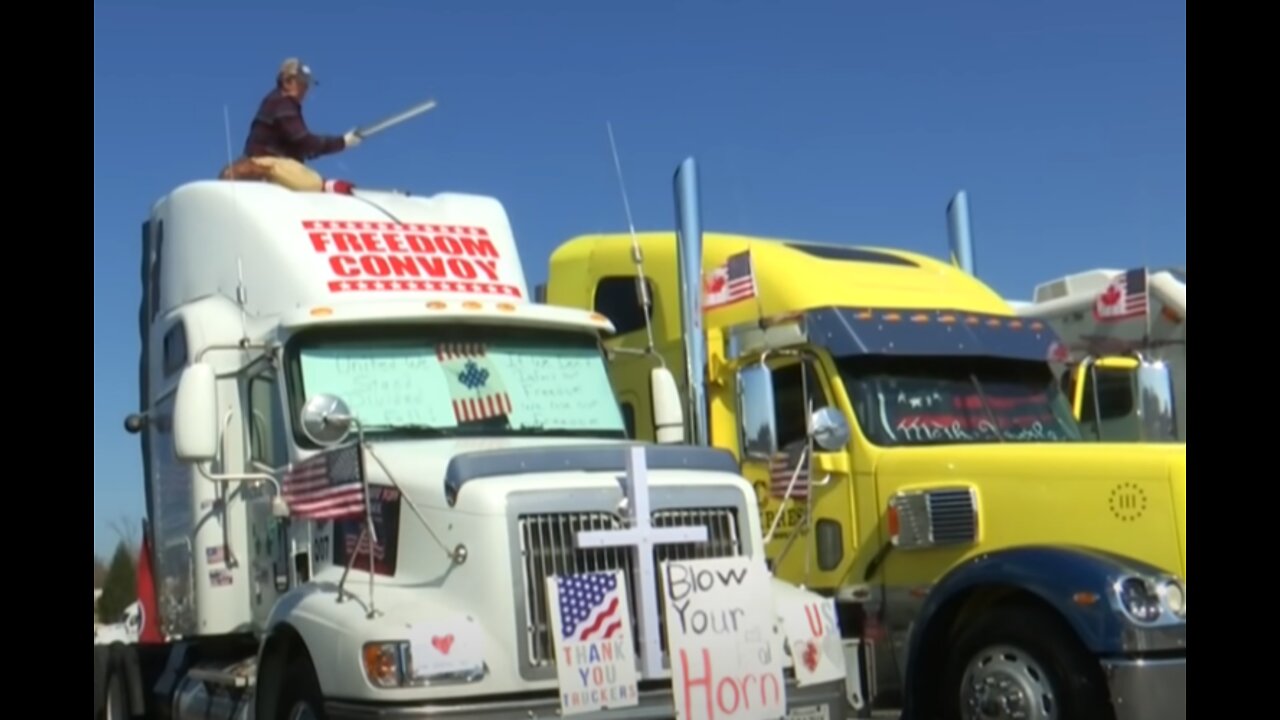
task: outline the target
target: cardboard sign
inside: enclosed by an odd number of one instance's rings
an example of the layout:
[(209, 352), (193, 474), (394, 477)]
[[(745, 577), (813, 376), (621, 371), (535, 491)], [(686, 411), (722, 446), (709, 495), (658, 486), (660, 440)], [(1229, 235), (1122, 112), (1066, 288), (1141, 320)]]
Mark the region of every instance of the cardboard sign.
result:
[(416, 679), (427, 679), (444, 675), (479, 673), (484, 667), (483, 652), (484, 646), (483, 635), (473, 618), (461, 614), (450, 617), (410, 626), (409, 635), (412, 676)]
[(786, 715), (785, 683), (782, 668), (782, 640), (776, 625), (769, 573), (760, 560), (747, 557), (721, 558), (663, 562), (662, 568), (665, 627), (667, 635), (677, 716), (683, 720), (775, 720)]
[(553, 575), (547, 578), (547, 591), (561, 701), (561, 714), (571, 715), (638, 705), (638, 691), (633, 638), (625, 575), (618, 571), (563, 576)]
[(800, 687), (837, 680), (844, 678), (846, 669), (844, 651), (833, 598), (806, 599), (783, 602), (780, 611), (783, 629), (791, 652), (794, 673)]

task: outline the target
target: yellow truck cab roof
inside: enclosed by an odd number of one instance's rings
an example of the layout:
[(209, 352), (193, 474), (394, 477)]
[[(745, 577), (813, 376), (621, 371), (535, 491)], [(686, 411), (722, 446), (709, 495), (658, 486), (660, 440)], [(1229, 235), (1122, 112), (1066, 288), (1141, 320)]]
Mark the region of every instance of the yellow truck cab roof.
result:
[[(918, 253), (870, 246), (852, 246), (713, 232), (703, 232), (703, 276), (744, 251), (749, 251), (756, 289), (755, 297), (705, 312), (704, 327), (709, 330), (738, 328), (784, 318), (802, 318), (809, 336), (822, 339), (833, 351), (852, 353), (999, 355), (1047, 360), (1058, 340), (1049, 328), (1032, 318), (1020, 317), (1002, 297), (978, 279), (941, 260)], [(546, 302), (593, 309), (597, 284), (605, 278), (636, 275), (630, 233), (578, 235), (559, 246), (551, 255)], [(635, 236), (643, 255), (643, 268), (653, 296), (655, 333), (660, 343), (679, 340), (680, 311), (678, 302), (676, 236), (674, 232), (646, 232)]]
[[(703, 236), (703, 273), (722, 264), (731, 256), (749, 249), (756, 280), (759, 305), (754, 301), (712, 311), (707, 316), (707, 324), (729, 325), (761, 315), (767, 317), (829, 306), (856, 308), (944, 309), (1013, 316), (1013, 309), (991, 288), (952, 265), (926, 255), (887, 248), (831, 244), (704, 231)], [(555, 250), (550, 260), (552, 266), (588, 265), (611, 274), (631, 267), (631, 235), (620, 233), (583, 235), (572, 238)], [(674, 232), (651, 232), (636, 234), (644, 256), (646, 274), (668, 274), (675, 269), (676, 245)]]

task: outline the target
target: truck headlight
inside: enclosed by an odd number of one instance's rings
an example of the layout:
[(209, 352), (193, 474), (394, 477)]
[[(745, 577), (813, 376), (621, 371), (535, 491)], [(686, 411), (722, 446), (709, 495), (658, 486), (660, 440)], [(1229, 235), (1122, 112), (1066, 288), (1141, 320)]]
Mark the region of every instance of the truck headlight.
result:
[(1186, 619), (1186, 588), (1178, 579), (1170, 579), (1161, 584), (1159, 592), (1165, 606), (1175, 615), (1181, 619)]
[(406, 652), (408, 644), (403, 642), (371, 642), (364, 645), (362, 654), (365, 673), (370, 682), (377, 687), (388, 688), (399, 687), (403, 685), (407, 676), (406, 667)]
[(1154, 584), (1146, 578), (1131, 576), (1120, 580), (1116, 587), (1117, 598), (1122, 609), (1132, 620), (1140, 624), (1150, 624), (1156, 622), (1160, 617), (1163, 611), (1160, 596)]
[(375, 687), (384, 688), (417, 687), (477, 682), (488, 675), (487, 663), (480, 662), (477, 666), (457, 669), (452, 668), (431, 672), (423, 668), (415, 669), (411, 643), (407, 641), (379, 641), (366, 643), (363, 647), (362, 660), (366, 676)]
[(1154, 625), (1163, 619), (1186, 621), (1186, 592), (1184, 584), (1177, 578), (1165, 576), (1156, 578), (1130, 575), (1120, 578), (1114, 585), (1116, 601), (1125, 615), (1132, 621), (1140, 625)]

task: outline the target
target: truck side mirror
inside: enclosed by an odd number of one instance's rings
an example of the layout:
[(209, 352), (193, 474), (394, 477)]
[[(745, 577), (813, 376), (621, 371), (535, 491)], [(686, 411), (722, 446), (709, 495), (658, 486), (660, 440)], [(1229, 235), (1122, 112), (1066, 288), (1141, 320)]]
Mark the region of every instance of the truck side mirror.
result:
[(682, 404), (674, 376), (668, 368), (656, 367), (651, 372), (650, 388), (656, 441), (661, 444), (678, 444), (684, 442), (684, 430)]
[(1141, 436), (1144, 441), (1161, 442), (1168, 442), (1177, 440), (1176, 403), (1171, 369), (1164, 361), (1143, 359), (1137, 369), (1136, 393), (1141, 427)]
[(826, 406), (813, 412), (810, 423), (814, 444), (820, 449), (827, 452), (834, 452), (842, 449), (847, 445), (851, 434), (849, 426), (843, 414), (836, 407)]
[(218, 430), (216, 384), (216, 374), (210, 364), (199, 362), (187, 367), (181, 375), (174, 403), (173, 431), (176, 457), (183, 462), (199, 463), (213, 460), (217, 456)]
[(777, 434), (772, 374), (769, 368), (761, 363), (742, 368), (737, 374), (737, 385), (739, 412), (741, 419), (742, 453), (744, 457), (768, 460), (777, 452)]
[(342, 399), (336, 396), (322, 393), (309, 398), (300, 412), (300, 423), (303, 434), (314, 443), (321, 446), (337, 445), (347, 438), (350, 432), (353, 418), (348, 407)]

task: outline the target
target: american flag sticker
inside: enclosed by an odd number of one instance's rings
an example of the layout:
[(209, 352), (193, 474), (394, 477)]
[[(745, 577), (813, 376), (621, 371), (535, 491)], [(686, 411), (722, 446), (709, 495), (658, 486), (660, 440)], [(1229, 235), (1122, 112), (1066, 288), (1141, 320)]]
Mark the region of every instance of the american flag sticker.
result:
[[(796, 500), (804, 500), (808, 498), (809, 471), (807, 458), (802, 462), (802, 454), (807, 448), (807, 442), (797, 442), (781, 449), (771, 457), (769, 470), (771, 495), (779, 500), (787, 497), (787, 489), (791, 487), (790, 498)], [(790, 484), (795, 476), (794, 485)]]
[(632, 622), (625, 576), (620, 570), (572, 575), (553, 575), (547, 578), (548, 607), (559, 682), (562, 715), (570, 715), (638, 705), (638, 692)]
[(707, 274), (704, 284), (704, 311), (714, 309), (755, 297), (757, 291), (750, 251), (746, 250), (731, 256), (724, 263)]
[(446, 374), (455, 417), (458, 423), (474, 422), (507, 415), (512, 412), (512, 404), (501, 378), (489, 357), (485, 345), (477, 343), (443, 343), (437, 346), (437, 358)]
[(225, 562), (225, 553), (224, 546), (220, 545), (206, 547), (206, 560), (208, 564), (221, 564)]

